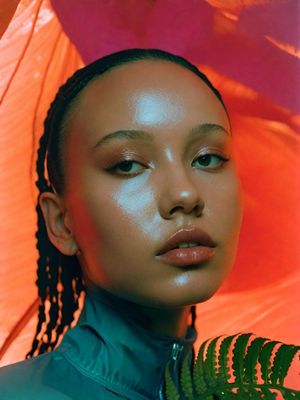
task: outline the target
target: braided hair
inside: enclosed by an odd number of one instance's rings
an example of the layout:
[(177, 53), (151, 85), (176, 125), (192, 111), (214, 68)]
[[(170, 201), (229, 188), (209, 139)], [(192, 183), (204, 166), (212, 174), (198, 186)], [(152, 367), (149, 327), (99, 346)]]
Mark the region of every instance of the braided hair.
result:
[[(226, 108), (219, 92), (198, 68), (182, 57), (157, 49), (129, 49), (107, 55), (76, 71), (59, 89), (54, 100), (51, 104), (44, 122), (44, 131), (39, 142), (38, 156), (36, 165), (38, 177), (36, 184), (39, 191), (38, 200), (43, 192), (55, 192), (62, 195), (64, 191), (64, 172), (62, 166), (62, 144), (66, 131), (65, 126), (66, 120), (81, 90), (99, 76), (115, 67), (141, 60), (165, 60), (181, 65), (196, 74), (213, 92), (222, 104), (226, 112)], [(36, 282), (40, 299), (37, 327), (31, 350), (27, 353), (26, 359), (53, 350), (74, 320), (74, 314), (79, 308), (79, 299), (81, 294), (85, 292), (85, 286), (80, 265), (76, 255), (68, 256), (61, 253), (50, 241), (47, 234), (46, 227), (41, 208), (38, 201), (36, 208), (38, 220), (38, 229), (36, 234), (39, 257)], [(195, 326), (196, 314), (196, 308), (194, 304), (191, 309), (192, 326)]]

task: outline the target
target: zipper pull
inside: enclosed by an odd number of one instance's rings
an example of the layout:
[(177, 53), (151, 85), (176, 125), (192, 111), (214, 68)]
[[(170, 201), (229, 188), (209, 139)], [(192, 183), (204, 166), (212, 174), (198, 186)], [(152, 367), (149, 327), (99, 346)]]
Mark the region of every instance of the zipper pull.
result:
[(179, 357), (179, 356), (182, 351), (184, 346), (179, 344), (180, 343), (173, 343), (172, 351), (171, 356), (174, 361), (176, 361)]
[[(175, 374), (178, 359), (184, 347), (184, 345), (175, 342), (172, 346), (171, 355), (171, 360), (172, 360), (169, 364), (170, 368), (170, 372), (173, 376), (173, 380), (175, 376), (175, 380), (174, 384), (178, 389), (178, 377), (176, 377), (176, 372)], [(164, 396), (165, 384), (162, 383), (159, 390), (159, 400), (164, 400), (165, 398)]]

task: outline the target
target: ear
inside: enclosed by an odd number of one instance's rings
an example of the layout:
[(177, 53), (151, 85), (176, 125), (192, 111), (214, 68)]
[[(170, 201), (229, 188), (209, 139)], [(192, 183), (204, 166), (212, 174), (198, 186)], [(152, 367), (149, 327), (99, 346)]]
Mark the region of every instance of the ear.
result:
[(49, 239), (54, 246), (62, 253), (65, 255), (75, 255), (78, 249), (78, 246), (71, 230), (68, 212), (66, 209), (63, 198), (55, 193), (45, 192), (40, 195), (39, 202), (44, 218)]

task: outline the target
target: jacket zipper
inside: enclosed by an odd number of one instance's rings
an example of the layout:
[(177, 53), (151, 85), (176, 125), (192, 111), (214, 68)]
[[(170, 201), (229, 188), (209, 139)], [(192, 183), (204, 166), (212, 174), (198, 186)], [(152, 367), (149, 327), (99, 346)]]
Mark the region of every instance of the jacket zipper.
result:
[(172, 352), (171, 356), (174, 361), (174, 365), (177, 364), (178, 360), (179, 357), (182, 351), (184, 346), (181, 344), (177, 343), (173, 343)]
[[(174, 378), (177, 380), (174, 383), (178, 389), (178, 386), (177, 375), (176, 378), (175, 377), (175, 373), (179, 358), (184, 348), (184, 345), (177, 342), (176, 342), (172, 344), (171, 358), (172, 362), (171, 360), (170, 366), (172, 366), (172, 369), (170, 370), (173, 380)], [(163, 385), (161, 385), (159, 392), (159, 400), (165, 400), (165, 398), (163, 392)]]

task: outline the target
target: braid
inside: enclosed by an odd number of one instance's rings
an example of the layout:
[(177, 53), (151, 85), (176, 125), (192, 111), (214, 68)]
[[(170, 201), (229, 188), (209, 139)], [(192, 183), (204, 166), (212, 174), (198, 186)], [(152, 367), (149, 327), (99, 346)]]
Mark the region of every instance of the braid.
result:
[[(48, 238), (46, 227), (41, 208), (38, 200), (36, 208), (38, 219), (38, 229), (36, 234), (37, 242), (37, 247), (39, 255), (38, 261), (37, 280), (38, 292), (41, 302), (39, 307), (37, 327), (31, 350), (27, 353), (26, 358), (30, 358), (36, 355), (44, 353), (54, 349), (62, 335), (65, 327), (70, 327), (74, 318), (74, 314), (79, 306), (78, 299), (81, 293), (84, 289), (80, 266), (76, 257), (72, 256), (66, 256), (60, 253), (58, 249), (52, 244)], [(45, 133), (40, 138), (37, 163), (38, 180), (36, 182), (40, 194), (46, 191), (53, 192), (52, 188), (46, 180), (44, 170), (45, 158), (47, 149), (48, 137), (50, 131), (45, 128)], [(50, 301), (50, 309), (46, 313), (46, 300)], [(62, 288), (60, 294), (58, 289), (59, 283)], [(49, 320), (46, 325), (47, 315)]]
[[(39, 191), (38, 200), (43, 192), (56, 192), (62, 196), (64, 189), (64, 175), (62, 159), (62, 143), (65, 133), (66, 117), (81, 90), (96, 78), (107, 71), (124, 64), (142, 60), (165, 60), (178, 64), (191, 71), (207, 84), (222, 104), (226, 112), (225, 105), (219, 92), (202, 72), (195, 66), (182, 57), (158, 49), (130, 49), (114, 53), (101, 58), (75, 72), (60, 88), (50, 107), (44, 123), (44, 132), (40, 139), (36, 166), (38, 177), (36, 184)], [(80, 266), (76, 256), (65, 256), (52, 244), (48, 238), (46, 227), (41, 208), (38, 201), (36, 208), (38, 220), (38, 229), (36, 234), (39, 257), (36, 283), (38, 287), (38, 292), (41, 302), (39, 307), (37, 327), (31, 350), (27, 353), (26, 358), (53, 350), (66, 330), (71, 327), (75, 312), (79, 307), (79, 297), (85, 289)], [(195, 305), (191, 309), (193, 327), (195, 323), (196, 315)], [(46, 307), (48, 300), (50, 307)], [(45, 172), (45, 163), (48, 167)]]
[(196, 314), (196, 306), (194, 305), (192, 305), (191, 310), (191, 316), (192, 318), (191, 325), (194, 329), (195, 328)]

